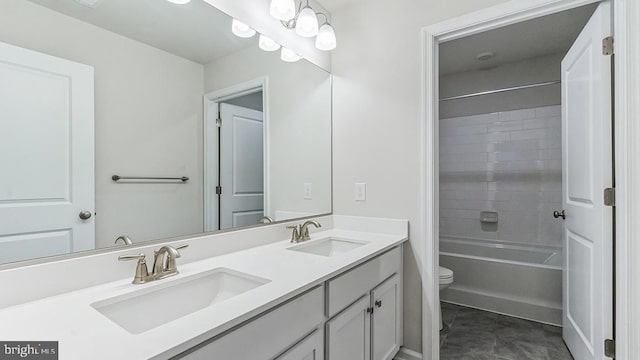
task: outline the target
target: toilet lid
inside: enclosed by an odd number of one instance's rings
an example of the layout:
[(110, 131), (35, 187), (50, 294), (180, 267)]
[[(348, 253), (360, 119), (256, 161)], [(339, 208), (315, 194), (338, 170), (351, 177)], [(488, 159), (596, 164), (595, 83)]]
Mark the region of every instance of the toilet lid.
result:
[(453, 271), (447, 268), (443, 267), (439, 267), (439, 279), (446, 279), (453, 278)]

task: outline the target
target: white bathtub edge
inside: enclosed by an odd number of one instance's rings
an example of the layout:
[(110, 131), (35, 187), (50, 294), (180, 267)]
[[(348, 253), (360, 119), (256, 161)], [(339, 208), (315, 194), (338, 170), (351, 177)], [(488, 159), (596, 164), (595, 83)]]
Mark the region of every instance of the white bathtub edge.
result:
[(507, 299), (504, 294), (491, 294), (467, 287), (457, 285), (454, 283), (445, 291), (441, 292), (441, 300), (445, 302), (492, 312), (556, 326), (562, 326), (562, 309), (561, 305), (547, 304), (536, 304), (512, 297), (511, 299)]

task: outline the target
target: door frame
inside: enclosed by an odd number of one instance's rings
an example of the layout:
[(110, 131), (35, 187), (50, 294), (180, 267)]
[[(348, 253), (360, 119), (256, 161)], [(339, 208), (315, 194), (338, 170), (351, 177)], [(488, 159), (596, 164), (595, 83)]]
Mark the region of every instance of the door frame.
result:
[[(640, 223), (631, 220), (640, 217), (640, 191), (634, 191), (632, 184), (640, 184), (640, 156), (633, 156), (640, 153), (640, 124), (635, 120), (640, 119), (640, 104), (636, 103), (640, 95), (640, 44), (636, 38), (640, 31), (640, 2), (636, 0), (612, 0), (616, 54), (614, 60), (615, 72), (614, 79), (615, 139), (616, 216), (614, 225), (616, 229), (614, 270), (616, 284), (614, 300), (615, 314), (616, 358), (622, 360), (640, 359), (640, 344), (632, 340), (640, 338), (640, 309), (634, 309), (631, 305), (640, 303), (640, 265), (631, 260), (640, 258), (640, 244), (632, 240), (640, 237)], [(423, 234), (421, 275), (422, 281), (423, 359), (439, 360), (439, 328), (435, 315), (439, 298), (438, 270), (439, 262), (439, 215), (438, 114), (439, 82), (438, 48), (440, 43), (589, 4), (600, 2), (600, 0), (513, 0), (507, 2), (426, 27), (421, 29), (422, 55), (422, 155), (423, 173), (421, 211), (423, 215), (420, 226)]]
[(263, 111), (263, 122), (264, 130), (263, 134), (264, 148), (263, 158), (264, 170), (264, 210), (268, 211), (269, 199), (269, 171), (268, 162), (270, 151), (269, 134), (268, 87), (268, 77), (262, 77), (210, 92), (204, 95), (204, 114), (203, 119), (204, 123), (203, 140), (204, 148), (203, 167), (204, 199), (204, 232), (216, 231), (218, 226), (217, 210), (211, 205), (215, 204), (217, 194), (210, 190), (217, 185), (218, 171), (217, 163), (218, 155), (218, 141), (216, 121), (218, 116), (219, 104), (227, 100), (262, 91)]

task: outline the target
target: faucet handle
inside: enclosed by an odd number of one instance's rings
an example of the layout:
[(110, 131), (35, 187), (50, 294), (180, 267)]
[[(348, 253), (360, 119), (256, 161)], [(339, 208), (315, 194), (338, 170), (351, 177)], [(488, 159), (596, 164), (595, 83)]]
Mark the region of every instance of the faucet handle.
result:
[(134, 284), (141, 284), (147, 282), (149, 278), (148, 270), (145, 258), (145, 254), (141, 253), (140, 254), (130, 255), (122, 255), (118, 257), (118, 260), (123, 261), (138, 260), (135, 274), (134, 278), (132, 282)]
[(290, 242), (292, 243), (296, 243), (299, 242), (300, 238), (300, 233), (299, 228), (300, 230), (300, 225), (290, 225), (285, 228), (289, 229), (293, 229)]
[(146, 257), (145, 254), (141, 253), (140, 254), (130, 255), (122, 255), (118, 257), (119, 262), (120, 261), (124, 261), (135, 260), (141, 261), (145, 260)]

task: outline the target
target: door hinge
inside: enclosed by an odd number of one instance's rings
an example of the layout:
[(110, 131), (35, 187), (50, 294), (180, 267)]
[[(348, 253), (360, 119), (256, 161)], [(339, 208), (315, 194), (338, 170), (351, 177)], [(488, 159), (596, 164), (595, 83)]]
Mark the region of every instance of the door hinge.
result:
[(610, 55), (614, 54), (614, 36), (604, 37), (602, 44), (603, 44), (603, 55)]
[(604, 205), (606, 206), (610, 206), (612, 207), (616, 205), (616, 195), (615, 188), (607, 188), (605, 189), (604, 190)]
[(374, 312), (374, 308), (372, 307), (367, 307), (366, 312), (369, 314), (373, 314)]
[(604, 342), (604, 352), (605, 356), (612, 358), (616, 357), (615, 356), (615, 340), (611, 339), (605, 339)]
[(222, 193), (222, 187), (220, 186), (216, 186), (215, 190), (217, 195), (221, 195)]
[(219, 116), (216, 120), (216, 125), (219, 129), (222, 125), (222, 120)]

